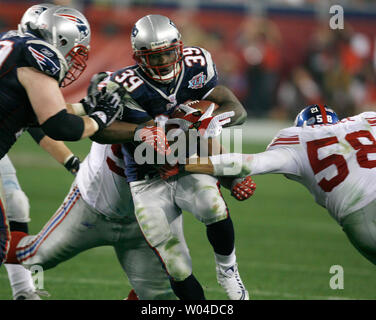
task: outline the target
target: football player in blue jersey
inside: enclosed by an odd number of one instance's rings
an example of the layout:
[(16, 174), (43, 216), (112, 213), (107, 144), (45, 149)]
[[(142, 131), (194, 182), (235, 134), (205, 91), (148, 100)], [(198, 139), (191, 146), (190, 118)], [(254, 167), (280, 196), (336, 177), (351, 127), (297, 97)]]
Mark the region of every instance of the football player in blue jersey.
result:
[[(180, 175), (164, 182), (153, 164), (139, 164), (135, 156), (137, 145), (134, 141), (124, 143), (122, 149), (126, 166), (126, 175), (132, 191), (136, 217), (147, 241), (160, 259), (168, 275), (175, 294), (181, 299), (205, 299), (203, 289), (192, 273), (191, 257), (186, 246), (178, 240), (177, 229), (174, 222), (184, 209), (194, 214), (197, 219), (205, 223), (208, 238), (214, 250), (216, 264), (217, 280), (225, 290), (229, 298), (235, 300), (249, 300), (249, 295), (240, 277), (236, 261), (234, 239), (234, 230), (227, 206), (220, 192), (218, 180), (208, 175)], [(106, 87), (111, 87), (114, 83), (122, 87), (123, 120), (130, 122), (142, 122), (136, 117), (140, 110), (146, 112), (152, 120), (160, 125), (168, 122), (169, 117), (178, 106), (189, 100), (210, 100), (218, 104), (219, 108), (202, 119), (203, 113), (193, 112), (184, 120), (197, 130), (203, 138), (210, 138), (219, 134), (223, 126), (241, 125), (246, 120), (246, 111), (234, 94), (226, 87), (217, 84), (218, 78), (216, 68), (209, 52), (199, 47), (184, 47), (178, 29), (169, 18), (159, 15), (148, 15), (137, 21), (132, 30), (131, 39), (136, 64), (119, 70), (113, 73)], [(106, 131), (95, 135), (93, 139), (102, 143), (115, 143), (124, 142), (134, 136), (129, 123), (114, 122)], [(155, 124), (136, 132), (136, 137), (145, 133), (150, 135), (144, 140), (151, 144), (157, 152), (165, 152), (169, 149), (164, 134)], [(248, 197), (254, 192), (254, 183), (247, 190), (248, 194), (235, 194), (240, 200)], [(243, 181), (250, 182), (249, 178)]]
[[(0, 174), (3, 185), (6, 204), (7, 208), (6, 215), (9, 222), (9, 226), (10, 232), (15, 231), (28, 233), (28, 223), (30, 220), (29, 202), (19, 183), (14, 166), (7, 155), (0, 160)], [(46, 136), (40, 128), (36, 127), (27, 128), (28, 132), (37, 143), (49, 153), (52, 157), (65, 166), (68, 171), (75, 175), (78, 170), (80, 163), (79, 158), (73, 154), (71, 150), (61, 141), (56, 141)], [(14, 300), (33, 300), (40, 299), (38, 293), (41, 293), (35, 289), (30, 271), (17, 264), (5, 264), (12, 291)], [(31, 22), (36, 23), (37, 19), (42, 12), (54, 6), (53, 4), (44, 3), (42, 4), (34, 5), (25, 11), (19, 25), (19, 31), (22, 33), (27, 31), (27, 23)]]
[[(90, 27), (85, 17), (79, 11), (67, 7), (55, 6), (42, 11), (36, 22), (28, 22), (26, 32), (14, 31), (0, 33), (0, 111), (0, 159), (6, 154), (21, 133), (28, 127), (40, 126), (44, 133), (51, 138), (57, 140), (73, 141), (88, 137), (106, 128), (116, 117), (120, 111), (116, 94), (102, 92), (98, 94), (97, 105), (93, 113), (89, 116), (78, 116), (71, 113), (78, 113), (71, 105), (66, 104), (59, 87), (67, 86), (78, 78), (85, 69), (88, 56), (90, 37)], [(10, 237), (4, 204), (0, 202), (0, 265), (5, 258), (9, 245)], [(17, 238), (17, 231), (11, 234)]]

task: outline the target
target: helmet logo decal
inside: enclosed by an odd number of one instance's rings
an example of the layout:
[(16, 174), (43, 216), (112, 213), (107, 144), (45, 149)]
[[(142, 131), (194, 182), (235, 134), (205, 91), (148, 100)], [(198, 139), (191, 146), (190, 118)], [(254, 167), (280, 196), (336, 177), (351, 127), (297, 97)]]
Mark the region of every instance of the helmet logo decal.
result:
[(138, 30), (136, 26), (135, 25), (132, 29), (131, 33), (132, 37), (134, 37), (138, 34)]
[(203, 87), (205, 83), (206, 79), (206, 75), (202, 72), (201, 73), (194, 76), (189, 82), (188, 88), (193, 89), (199, 89)]
[(85, 38), (89, 35), (89, 30), (87, 26), (84, 21), (83, 21), (79, 18), (76, 16), (68, 14), (58, 13), (56, 15), (64, 18), (75, 23), (79, 31), (81, 36), (81, 40)]
[(34, 8), (34, 14), (38, 16), (43, 12), (47, 10), (48, 8), (43, 6), (37, 5), (34, 7), (36, 8), (32, 7), (33, 10)]

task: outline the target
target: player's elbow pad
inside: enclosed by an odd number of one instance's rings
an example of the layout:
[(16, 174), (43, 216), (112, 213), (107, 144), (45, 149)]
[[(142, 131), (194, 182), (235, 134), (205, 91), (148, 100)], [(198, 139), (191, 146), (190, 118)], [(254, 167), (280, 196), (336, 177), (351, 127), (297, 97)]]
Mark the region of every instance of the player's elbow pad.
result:
[(70, 141), (75, 141), (80, 140), (83, 134), (84, 130), (84, 122), (82, 118), (78, 116), (71, 114), (67, 113), (67, 110), (62, 110), (53, 116), (47, 119), (41, 126), (44, 132), (51, 138), (55, 140)]

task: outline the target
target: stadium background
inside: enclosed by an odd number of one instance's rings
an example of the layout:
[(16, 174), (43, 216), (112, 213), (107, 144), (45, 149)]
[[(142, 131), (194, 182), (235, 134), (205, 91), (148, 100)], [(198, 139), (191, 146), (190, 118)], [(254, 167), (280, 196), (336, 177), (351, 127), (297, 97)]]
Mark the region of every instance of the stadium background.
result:
[[(151, 0), (75, 1), (63, 0), (54, 3), (67, 4), (82, 10), (90, 22), (92, 30), (91, 51), (87, 69), (80, 79), (63, 91), (67, 101), (75, 102), (83, 97), (91, 76), (96, 72), (116, 69), (131, 64), (130, 29), (139, 18), (152, 12), (169, 16), (181, 30), (184, 44), (202, 46), (210, 51), (217, 65), (221, 83), (229, 86), (246, 106), (249, 116), (243, 132), (243, 152), (261, 152), (280, 128), (288, 126), (302, 106), (315, 102), (323, 102), (334, 107), (342, 117), (366, 110), (375, 110), (376, 94), (375, 78), (376, 55), (375, 45), (376, 1), (336, 1), (272, 0), (268, 1), (226, 0), (191, 1)], [(375, 268), (356, 252), (340, 229), (323, 208), (318, 207), (304, 188), (277, 175), (255, 177), (258, 187), (254, 198), (243, 202), (236, 202), (225, 189), (224, 194), (235, 224), (237, 253), (241, 275), (254, 299), (376, 299)], [(88, 251), (45, 273), (44, 286), (52, 295), (50, 299), (122, 299), (128, 292), (130, 287), (117, 262), (112, 249), (104, 247)], [(17, 169), (19, 180), (31, 203), (30, 233), (38, 232), (60, 204), (74, 179), (28, 137), (24, 134), (9, 154)], [(184, 217), (186, 237), (193, 257), (194, 272), (203, 285), (209, 299), (226, 299), (215, 279), (214, 259), (205, 235), (203, 226), (186, 213)], [(41, 1), (8, 1), (0, 0), (0, 31), (15, 29), (23, 13), (28, 7)], [(332, 4), (342, 4), (345, 14), (345, 26), (343, 30), (329, 29), (329, 9)], [(329, 269), (333, 265), (341, 265), (344, 270), (344, 290), (332, 290), (329, 285), (330, 277)], [(0, 271), (0, 299), (9, 299), (11, 295), (5, 271), (3, 267)], [(83, 159), (90, 147), (89, 141), (68, 144)]]

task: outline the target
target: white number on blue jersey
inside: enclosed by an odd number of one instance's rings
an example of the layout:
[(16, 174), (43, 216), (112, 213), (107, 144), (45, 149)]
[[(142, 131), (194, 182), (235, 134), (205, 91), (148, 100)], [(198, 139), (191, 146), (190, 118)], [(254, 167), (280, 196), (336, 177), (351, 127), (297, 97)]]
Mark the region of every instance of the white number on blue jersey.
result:
[(194, 47), (190, 47), (188, 48), (184, 48), (183, 51), (184, 60), (187, 66), (191, 67), (194, 64), (200, 63), (202, 67), (206, 65), (206, 60), (202, 53), (200, 49)]
[(4, 41), (0, 41), (0, 68), (4, 62), (7, 58), (13, 49), (13, 41), (5, 40)]
[(120, 83), (123, 83), (124, 88), (129, 92), (132, 92), (145, 82), (142, 79), (137, 76), (136, 76), (134, 71), (130, 69), (126, 69), (122, 74), (115, 76), (115, 80)]

